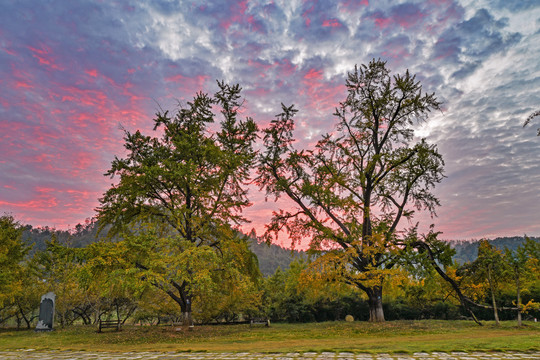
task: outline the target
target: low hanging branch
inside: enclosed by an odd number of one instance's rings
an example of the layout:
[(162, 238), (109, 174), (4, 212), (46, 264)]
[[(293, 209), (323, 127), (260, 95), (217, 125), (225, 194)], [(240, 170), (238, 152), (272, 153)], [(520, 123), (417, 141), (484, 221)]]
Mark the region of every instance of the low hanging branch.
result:
[[(538, 117), (540, 116), (540, 110), (537, 110), (533, 112), (528, 116), (523, 125), (523, 127), (527, 126), (533, 118)], [(537, 136), (540, 136), (540, 127), (537, 131)]]
[[(475, 306), (480, 308), (493, 310), (493, 306), (485, 305), (477, 303), (465, 295), (464, 295), (456, 281), (447, 275), (443, 269), (439, 265), (436, 260), (435, 254), (433, 252), (430, 246), (426, 242), (422, 241), (416, 241), (409, 245), (421, 252), (426, 252), (429, 258), (430, 263), (441, 277), (450, 284), (456, 293), (459, 299), (461, 304), (472, 317), (476, 323), (482, 326), (483, 325), (477, 318), (473, 312), (469, 305)], [(517, 311), (520, 309), (516, 307), (501, 307), (500, 310), (512, 310)]]
[(419, 251), (427, 253), (431, 264), (440, 276), (451, 285), (454, 290), (458, 296), (461, 304), (472, 317), (476, 323), (482, 326), (483, 325), (476, 317), (472, 310), (468, 305), (471, 304), (475, 304), (472, 300), (463, 294), (457, 283), (444, 272), (437, 263), (435, 257), (431, 248), (428, 244), (422, 241), (416, 241), (411, 244), (411, 246)]

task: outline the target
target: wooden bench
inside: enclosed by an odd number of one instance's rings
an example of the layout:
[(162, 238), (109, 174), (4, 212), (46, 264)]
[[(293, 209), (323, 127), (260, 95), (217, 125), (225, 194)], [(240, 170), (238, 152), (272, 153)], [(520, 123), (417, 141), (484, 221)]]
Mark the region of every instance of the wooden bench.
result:
[(116, 331), (119, 331), (120, 329), (121, 321), (119, 320), (99, 320), (98, 331), (98, 333), (102, 333), (102, 329), (116, 329)]
[(256, 324), (263, 324), (267, 327), (271, 326), (270, 325), (270, 320), (266, 318), (254, 318), (250, 320), (250, 327)]

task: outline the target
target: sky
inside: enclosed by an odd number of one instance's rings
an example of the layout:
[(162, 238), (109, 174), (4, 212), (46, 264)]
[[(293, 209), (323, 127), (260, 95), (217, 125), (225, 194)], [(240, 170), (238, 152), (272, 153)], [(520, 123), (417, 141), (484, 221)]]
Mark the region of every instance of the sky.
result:
[[(434, 189), (442, 204), (434, 218), (422, 213), (414, 218), (425, 228), (433, 223), (443, 239), (474, 239), (521, 235), (540, 236), (540, 137), (535, 136), (540, 117), (523, 129), (525, 118), (540, 106), (540, 3), (536, 0), (441, 0), (419, 1), (331, 0), (313, 1), (285, 0), (195, 1), (1, 0), (0, 5), (0, 213), (11, 214), (22, 223), (67, 230), (95, 215), (98, 200), (115, 180), (104, 176), (115, 155), (123, 156), (122, 128), (151, 133), (152, 119), (159, 108), (174, 110), (179, 102), (189, 101), (197, 91), (215, 92), (217, 79), (242, 85), (246, 112), (263, 128), (280, 112), (280, 103), (295, 104), (298, 109), (296, 133), (298, 148), (308, 147), (336, 125), (332, 109), (347, 96), (344, 85), (347, 72), (375, 58), (385, 60), (394, 74), (408, 70), (417, 75), (425, 91), (434, 92), (443, 103), (442, 111), (433, 113), (427, 123), (416, 127), (416, 135), (436, 144), (445, 159), (445, 179)], [(251, 222), (246, 228), (262, 233), (274, 209), (287, 204), (264, 201), (264, 194), (254, 188), (249, 191), (253, 205), (244, 214)]]

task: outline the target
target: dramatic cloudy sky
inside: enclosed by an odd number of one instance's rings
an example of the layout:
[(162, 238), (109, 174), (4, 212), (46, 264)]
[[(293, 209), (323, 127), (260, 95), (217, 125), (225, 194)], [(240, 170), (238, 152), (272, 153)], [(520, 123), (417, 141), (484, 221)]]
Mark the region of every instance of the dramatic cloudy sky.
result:
[[(400, 1), (351, 0), (135, 1), (52, 0), (48, 1), (6, 0), (0, 2), (0, 213), (10, 213), (23, 223), (67, 229), (93, 215), (97, 200), (114, 180), (102, 176), (115, 155), (122, 155), (122, 127), (148, 131), (157, 108), (174, 109), (178, 100), (188, 100), (197, 90), (214, 91), (216, 78), (243, 85), (247, 113), (264, 127), (280, 109), (280, 103), (295, 103), (300, 110), (297, 131), (300, 146), (306, 146), (334, 127), (333, 108), (344, 96), (344, 76), (357, 64), (366, 63), (373, 58), (383, 58), (395, 73), (408, 69), (417, 75), (427, 92), (435, 92), (444, 103), (443, 112), (435, 114), (428, 124), (418, 129), (418, 134), (437, 144), (446, 162), (446, 179), (435, 189), (442, 202), (438, 218), (416, 217), (424, 224), (434, 223), (448, 240), (528, 234), (540, 236), (540, 138), (535, 136), (540, 120), (522, 129), (524, 118), (540, 106), (540, 3), (536, 0), (460, 0)], [(264, 203), (264, 196), (254, 189), (250, 194), (255, 204), (246, 214), (260, 233), (275, 203)]]

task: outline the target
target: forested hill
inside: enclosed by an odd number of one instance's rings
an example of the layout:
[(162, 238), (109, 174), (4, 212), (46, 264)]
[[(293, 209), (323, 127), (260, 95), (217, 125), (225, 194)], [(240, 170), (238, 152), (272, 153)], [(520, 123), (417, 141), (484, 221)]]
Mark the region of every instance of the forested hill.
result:
[[(53, 233), (60, 243), (75, 248), (80, 248), (96, 241), (98, 226), (96, 222), (89, 220), (83, 224), (79, 224), (73, 229), (69, 231), (56, 230), (48, 227), (40, 228), (34, 228), (29, 225), (24, 226), (23, 239), (27, 244), (32, 246), (31, 255), (36, 251), (42, 251), (46, 249), (46, 242), (51, 240)], [(299, 251), (293, 251), (281, 247), (277, 245), (268, 245), (265, 243), (260, 243), (253, 237), (249, 237), (250, 249), (257, 255), (261, 272), (265, 276), (273, 275), (278, 266), (282, 270), (288, 269), (290, 264), (295, 258), (304, 257), (306, 253)], [(99, 235), (101, 238), (105, 237), (106, 230), (104, 233)]]
[[(34, 228), (29, 225), (24, 226), (23, 239), (28, 245), (32, 246), (31, 253), (38, 251), (42, 251), (46, 249), (46, 242), (51, 240), (52, 236), (55, 235), (57, 239), (61, 244), (68, 245), (69, 247), (78, 248), (84, 247), (91, 243), (95, 242), (98, 236), (98, 224), (94, 221), (89, 219), (83, 224), (79, 224), (69, 231), (57, 230), (53, 228), (45, 227)], [(100, 238), (104, 237), (104, 234), (100, 234)]]
[[(69, 231), (59, 231), (47, 227), (43, 228), (33, 228), (27, 225), (23, 234), (23, 238), (27, 244), (32, 245), (32, 253), (38, 250), (45, 250), (46, 246), (46, 241), (50, 240), (53, 233), (55, 234), (59, 242), (76, 248), (85, 246), (96, 241), (98, 225), (90, 219), (84, 224), (79, 224), (73, 229)], [(305, 252), (299, 251), (293, 251), (281, 247), (277, 245), (268, 245), (265, 243), (259, 243), (253, 236), (249, 238), (251, 250), (258, 256), (260, 270), (264, 276), (272, 275), (278, 267), (284, 270), (288, 269), (290, 264), (295, 258), (306, 257)], [(478, 251), (478, 240), (467, 240), (465, 241), (450, 241), (451, 245), (456, 251), (454, 258), (460, 264), (473, 261), (476, 259)], [(501, 237), (489, 241), (496, 247), (504, 251), (506, 247), (513, 251), (525, 241), (524, 237)], [(539, 242), (540, 238), (532, 238)]]
[[(466, 241), (450, 241), (452, 247), (456, 250), (456, 254), (453, 256), (454, 260), (461, 264), (474, 261), (478, 255), (478, 247), (479, 243), (478, 240), (468, 240)], [(521, 236), (514, 237), (501, 237), (493, 239), (488, 241), (497, 248), (503, 251), (506, 247), (510, 250), (515, 251), (525, 240), (525, 238)], [(540, 241), (540, 238), (530, 237), (536, 241)]]
[(294, 259), (307, 258), (306, 252), (287, 249), (277, 245), (269, 245), (265, 243), (259, 243), (255, 238), (250, 238), (250, 247), (252, 252), (256, 254), (258, 258), (260, 271), (266, 277), (275, 273), (276, 269), (287, 270)]

